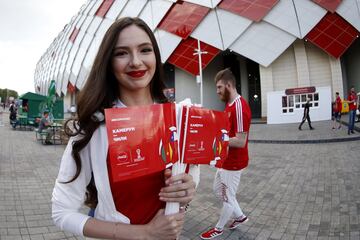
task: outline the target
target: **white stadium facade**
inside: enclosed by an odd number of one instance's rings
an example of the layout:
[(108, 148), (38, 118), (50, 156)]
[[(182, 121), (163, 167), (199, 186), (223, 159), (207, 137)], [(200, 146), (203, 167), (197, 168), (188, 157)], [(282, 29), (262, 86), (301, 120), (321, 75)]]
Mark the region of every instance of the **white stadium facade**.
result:
[(239, 92), (250, 104), (254, 118), (264, 118), (270, 123), (300, 122), (304, 103), (309, 96), (312, 101), (312, 117), (315, 121), (331, 119), (331, 104), (335, 92), (340, 92), (341, 98), (347, 98), (348, 90), (352, 85), (360, 92), (360, 0), (187, 0), (182, 1), (170, 0), (89, 0), (81, 8), (50, 45), (37, 64), (34, 77), (35, 91), (46, 96), (50, 82), (55, 79), (57, 95), (64, 98), (65, 110), (76, 103), (76, 93), (83, 87), (102, 39), (107, 29), (115, 20), (125, 16), (140, 17), (151, 27), (159, 44), (166, 74), (167, 93), (175, 94), (176, 101), (189, 97), (196, 103), (200, 103), (199, 68), (199, 56), (194, 54), (200, 40), (200, 50), (208, 53), (202, 55), (203, 105), (208, 108), (223, 109), (224, 105), (218, 100), (213, 80), (216, 72), (229, 66), (237, 78), (237, 87)]

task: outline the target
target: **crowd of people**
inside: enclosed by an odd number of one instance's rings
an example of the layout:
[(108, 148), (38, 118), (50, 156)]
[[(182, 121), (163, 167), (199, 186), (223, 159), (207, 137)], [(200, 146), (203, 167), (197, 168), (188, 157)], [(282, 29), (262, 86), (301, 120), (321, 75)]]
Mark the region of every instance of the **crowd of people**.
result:
[[(360, 107), (358, 102), (358, 98), (354, 88), (353, 85), (350, 89), (346, 103), (348, 108), (348, 116), (349, 114), (347, 131), (348, 135), (354, 134), (355, 133), (354, 128), (355, 127), (356, 115), (360, 115), (359, 113)], [(339, 92), (335, 92), (335, 100), (332, 104), (332, 110), (333, 120), (332, 129), (341, 129), (341, 124), (342, 126), (341, 120), (343, 109), (343, 102), (341, 99)], [(357, 117), (360, 118), (360, 116)]]
[[(354, 87), (351, 87), (348, 96), (347, 100), (344, 102), (347, 104), (349, 117), (347, 126), (348, 130), (347, 132), (349, 136), (350, 135), (355, 133), (354, 129), (357, 115), (360, 120), (360, 107), (358, 102), (358, 98)], [(337, 129), (341, 129), (342, 124), (341, 120), (343, 109), (343, 105), (344, 103), (341, 98), (339, 92), (335, 92), (335, 99), (332, 103), (332, 128), (333, 130)], [(311, 103), (311, 99), (307, 98), (306, 102), (304, 105), (304, 110), (302, 119), (297, 129), (302, 130), (302, 126), (307, 120), (310, 130), (314, 130), (311, 124), (310, 113), (310, 109), (312, 105)]]

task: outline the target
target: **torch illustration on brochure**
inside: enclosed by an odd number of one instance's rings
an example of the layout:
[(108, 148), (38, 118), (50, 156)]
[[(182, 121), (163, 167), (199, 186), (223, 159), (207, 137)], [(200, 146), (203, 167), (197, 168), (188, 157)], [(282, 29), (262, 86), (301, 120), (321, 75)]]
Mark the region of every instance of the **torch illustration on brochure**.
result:
[(221, 138), (219, 139), (215, 137), (213, 143), (214, 160), (210, 161), (210, 166), (217, 167), (221, 167), (221, 165), (223, 161), (221, 162), (222, 159), (226, 158), (227, 154), (227, 148), (229, 140), (229, 138), (228, 131), (225, 129), (221, 129)]
[[(177, 151), (177, 138), (176, 127), (174, 126), (170, 126), (172, 127), (169, 127), (170, 132), (171, 132), (169, 141), (165, 147), (161, 138), (159, 146), (159, 154), (164, 162), (164, 163), (168, 169), (170, 167), (173, 165), (173, 158)], [(169, 159), (169, 163), (168, 161)]]

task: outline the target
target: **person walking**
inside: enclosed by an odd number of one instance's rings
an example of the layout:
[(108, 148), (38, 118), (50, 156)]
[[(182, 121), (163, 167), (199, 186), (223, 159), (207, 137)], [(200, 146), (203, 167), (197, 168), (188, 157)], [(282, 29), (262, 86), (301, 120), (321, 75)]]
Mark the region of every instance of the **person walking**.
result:
[[(334, 112), (334, 116), (332, 129), (340, 129), (341, 127), (341, 123), (340, 121), (341, 117), (342, 105), (342, 101), (339, 95), (339, 92), (336, 92), (335, 100), (333, 110)], [(338, 127), (336, 127), (336, 123), (338, 122)]]
[(249, 160), (248, 151), (248, 140), (251, 118), (251, 111), (249, 106), (245, 99), (236, 91), (236, 81), (234, 76), (230, 69), (225, 69), (219, 72), (218, 72), (215, 78), (216, 90), (220, 99), (226, 103), (225, 111), (229, 116), (230, 125), (229, 138), (229, 153), (227, 158), (224, 162), (222, 168), (217, 170), (214, 181), (213, 188), (216, 197), (221, 200), (223, 204), (218, 222), (217, 222), (216, 226), (201, 234), (201, 239), (211, 239), (221, 235), (227, 222), (231, 220), (228, 229), (234, 229), (249, 220), (242, 210), (236, 198), (236, 194), (240, 181), (241, 174), (248, 165)]
[(17, 118), (17, 112), (18, 110), (16, 105), (15, 102), (12, 102), (9, 107), (9, 108), (10, 115), (9, 113), (10, 126), (11, 124), (14, 130), (16, 127), (19, 123), (19, 122)]
[(14, 105), (16, 104), (12, 104), (9, 109), (10, 112), (9, 117), (10, 121), (10, 125), (12, 125), (13, 129), (17, 129), (16, 128), (20, 123), (18, 119), (17, 112), (18, 114), (18, 110), (16, 106)]
[(348, 135), (356, 133), (354, 131), (354, 129), (355, 120), (357, 105), (357, 97), (355, 92), (355, 88), (353, 87), (352, 86), (348, 95), (349, 113), (348, 133)]
[[(133, 106), (142, 106), (167, 102), (163, 92), (164, 87), (161, 58), (159, 49), (155, 37), (150, 29), (142, 19), (126, 17), (116, 20), (110, 27), (105, 34), (96, 56), (85, 85), (79, 94), (77, 106), (77, 126), (74, 135), (69, 141), (62, 158), (52, 197), (52, 216), (55, 224), (65, 231), (78, 235), (94, 238), (109, 239), (149, 239), (172, 240), (177, 238), (181, 231), (184, 221), (184, 211), (166, 216), (163, 209), (166, 202), (177, 202), (184, 207), (193, 199), (195, 191), (195, 183), (191, 175), (186, 173), (171, 176), (171, 170), (167, 169), (150, 175), (118, 182), (114, 181), (111, 173), (108, 149), (109, 148), (106, 125), (104, 119), (104, 108), (121, 108)], [(95, 211), (93, 217), (81, 213), (80, 210), (84, 203)], [(190, 166), (190, 172), (194, 175), (199, 172), (193, 171)]]
[(310, 130), (314, 130), (314, 129), (311, 125), (311, 121), (309, 113), (310, 111), (310, 98), (307, 98), (307, 100), (304, 107), (304, 111), (302, 120), (298, 128), (300, 130), (302, 130), (302, 128), (301, 128), (303, 124), (307, 119), (308, 123)]

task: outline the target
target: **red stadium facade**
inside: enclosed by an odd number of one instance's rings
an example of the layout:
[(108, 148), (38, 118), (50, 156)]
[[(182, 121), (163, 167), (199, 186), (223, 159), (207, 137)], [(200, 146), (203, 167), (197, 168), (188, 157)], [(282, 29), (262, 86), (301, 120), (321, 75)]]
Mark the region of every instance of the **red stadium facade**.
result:
[(311, 87), (329, 87), (332, 96), (337, 91), (343, 98), (347, 96), (348, 88), (353, 85), (360, 92), (360, 42), (359, 38), (360, 24), (360, 2), (356, 0), (339, 0), (335, 1), (315, 0), (298, 1), (294, 0), (193, 0), (184, 1), (166, 0), (88, 0), (55, 39), (38, 62), (35, 73), (35, 90), (44, 95), (51, 80), (56, 80), (56, 93), (65, 99), (65, 109), (76, 103), (75, 93), (83, 87), (101, 41), (107, 29), (115, 20), (125, 16), (140, 17), (151, 27), (157, 39), (167, 76), (168, 91), (174, 93), (177, 101), (189, 97), (195, 102), (200, 103), (200, 88), (196, 80), (199, 73), (199, 57), (193, 54), (200, 40), (201, 50), (208, 52), (202, 56), (203, 90), (203, 105), (209, 108), (222, 109), (223, 105), (217, 98), (213, 79), (217, 71), (229, 66), (237, 77), (237, 89), (249, 102), (255, 118), (267, 118), (269, 108), (268, 93), (294, 88)]

